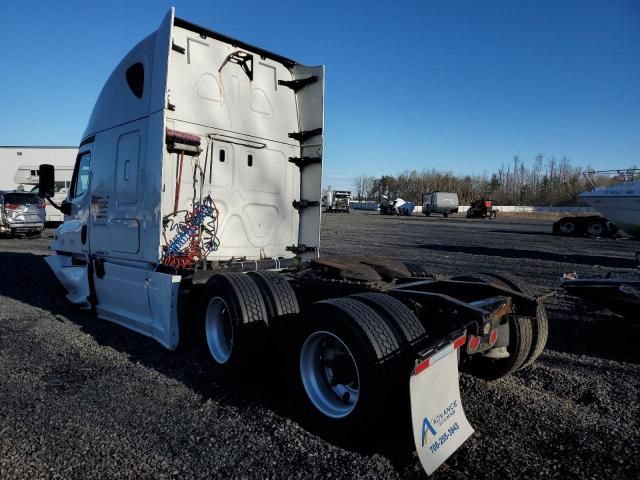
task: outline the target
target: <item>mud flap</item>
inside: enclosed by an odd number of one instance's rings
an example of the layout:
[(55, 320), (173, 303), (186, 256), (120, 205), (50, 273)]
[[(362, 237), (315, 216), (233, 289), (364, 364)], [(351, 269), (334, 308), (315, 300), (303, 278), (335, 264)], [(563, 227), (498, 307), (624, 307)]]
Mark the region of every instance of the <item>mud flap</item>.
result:
[(474, 431), (464, 413), (461, 402), (458, 377), (458, 367), (457, 348), (465, 343), (466, 337), (464, 336), (424, 359), (419, 360), (410, 379), (410, 395), (414, 440), (419, 459), (426, 473), (430, 475), (452, 454), (465, 442)]

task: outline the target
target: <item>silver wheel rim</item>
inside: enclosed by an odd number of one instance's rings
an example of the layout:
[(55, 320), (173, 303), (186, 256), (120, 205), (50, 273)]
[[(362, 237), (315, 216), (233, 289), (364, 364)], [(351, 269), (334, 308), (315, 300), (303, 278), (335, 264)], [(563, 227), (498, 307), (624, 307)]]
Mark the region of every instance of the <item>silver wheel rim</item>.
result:
[(587, 229), (590, 236), (599, 236), (603, 233), (603, 228), (601, 224), (599, 223), (592, 223), (594, 224), (589, 224)]
[(205, 330), (207, 343), (210, 354), (217, 363), (222, 364), (226, 363), (229, 359), (231, 355), (233, 346), (233, 325), (228, 307), (225, 301), (219, 297), (215, 297), (210, 300), (206, 310), (205, 321)]
[(326, 331), (318, 331), (309, 336), (302, 347), (300, 357), (300, 369), (302, 381), (308, 397), (315, 407), (324, 415), (331, 418), (343, 418), (352, 413), (358, 402), (360, 394), (360, 382), (357, 364), (352, 354), (344, 342), (334, 334)]
[(560, 224), (560, 230), (564, 233), (572, 233), (574, 230), (574, 224), (570, 222), (565, 222)]

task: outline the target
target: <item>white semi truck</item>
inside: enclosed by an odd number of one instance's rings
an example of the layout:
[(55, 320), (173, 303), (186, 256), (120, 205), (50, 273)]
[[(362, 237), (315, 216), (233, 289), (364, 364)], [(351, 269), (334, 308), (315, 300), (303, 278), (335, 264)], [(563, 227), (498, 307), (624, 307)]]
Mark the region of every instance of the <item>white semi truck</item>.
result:
[[(461, 407), (458, 385), (458, 364), (476, 374), (495, 379), (527, 366), (542, 352), (546, 338), (546, 317), (541, 302), (519, 280), (497, 274), (473, 274), (451, 280), (432, 276), (421, 265), (367, 256), (319, 257), (323, 131), (324, 67), (309, 67), (175, 17), (172, 8), (158, 29), (135, 46), (114, 70), (101, 91), (81, 141), (68, 196), (61, 206), (66, 221), (55, 231), (48, 263), (66, 290), (68, 299), (98, 316), (153, 338), (171, 351), (186, 341), (188, 331), (209, 350), (212, 366), (242, 382), (249, 366), (283, 356), (273, 367), (291, 370), (282, 391), (295, 396), (302, 408), (339, 434), (349, 435), (358, 430), (384, 432), (388, 423), (411, 425), (418, 455), (430, 474), (472, 433)], [(40, 166), (40, 191), (45, 197), (54, 190), (54, 168), (48, 164)]]
[(350, 212), (351, 198), (351, 191), (342, 191), (329, 189), (323, 197), (323, 205), (326, 212), (343, 212), (348, 213)]

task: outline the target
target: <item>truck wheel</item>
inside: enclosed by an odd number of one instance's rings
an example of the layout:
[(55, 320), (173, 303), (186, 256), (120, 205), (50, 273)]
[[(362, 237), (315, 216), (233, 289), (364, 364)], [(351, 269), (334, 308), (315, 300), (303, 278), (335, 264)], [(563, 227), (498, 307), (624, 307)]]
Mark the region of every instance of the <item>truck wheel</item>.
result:
[[(527, 358), (520, 369), (527, 367), (534, 363), (544, 350), (548, 339), (549, 325), (545, 305), (538, 303), (536, 311), (536, 319), (532, 323), (532, 348)], [(529, 296), (534, 296), (535, 293), (530, 285), (521, 278), (511, 274), (504, 272), (495, 273), (491, 272), (483, 272), (488, 276), (493, 277), (511, 289)]]
[(343, 434), (356, 429), (364, 429), (372, 425), (371, 418), (378, 418), (394, 396), (390, 391), (391, 381), (400, 377), (405, 383), (410, 372), (405, 376), (399, 375), (393, 368), (400, 353), (399, 343), (393, 331), (374, 309), (352, 298), (339, 298), (320, 301), (310, 306), (303, 319), (306, 333), (302, 336), (299, 351), (299, 377), (304, 400), (302, 404), (310, 418), (334, 433)]
[(588, 236), (593, 237), (601, 237), (605, 236), (606, 228), (606, 224), (604, 220), (592, 220), (587, 223), (586, 228)]
[(522, 317), (509, 317), (509, 344), (507, 348), (509, 355), (507, 358), (497, 359), (492, 359), (485, 356), (480, 356), (472, 360), (468, 371), (476, 376), (490, 380), (504, 377), (519, 370), (523, 367), (532, 347), (532, 327), (529, 319)]
[(403, 303), (399, 300), (389, 295), (377, 292), (367, 292), (349, 296), (372, 308), (385, 319), (388, 325), (392, 328), (404, 351), (413, 354), (420, 350), (427, 338), (427, 334), (425, 328), (412, 311)]
[(561, 235), (571, 236), (576, 234), (577, 228), (575, 221), (572, 219), (560, 219), (558, 226), (558, 230)]
[(263, 339), (267, 326), (267, 310), (257, 285), (247, 275), (240, 273), (216, 274), (210, 277), (202, 292), (200, 308), (200, 314), (204, 328), (204, 341), (213, 362), (222, 372), (232, 372), (243, 366), (257, 354), (258, 347)]
[(261, 293), (269, 316), (269, 322), (288, 315), (297, 315), (300, 311), (296, 295), (293, 289), (283, 274), (275, 272), (265, 271), (254, 271), (247, 274), (257, 286)]
[[(532, 352), (533, 346), (533, 331), (532, 322), (527, 317), (508, 316), (509, 332), (509, 344), (507, 348), (508, 358), (494, 359), (478, 355), (465, 367), (468, 372), (485, 379), (495, 379), (504, 377), (522, 368)], [(473, 273), (452, 278), (452, 280), (469, 281), (475, 281), (479, 283), (487, 283), (517, 290), (489, 273)]]

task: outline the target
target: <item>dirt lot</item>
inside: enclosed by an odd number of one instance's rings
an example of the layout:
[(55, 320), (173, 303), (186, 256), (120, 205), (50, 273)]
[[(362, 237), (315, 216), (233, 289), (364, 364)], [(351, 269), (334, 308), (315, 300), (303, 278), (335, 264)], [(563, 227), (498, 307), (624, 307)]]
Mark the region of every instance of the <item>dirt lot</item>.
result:
[[(155, 342), (70, 307), (43, 260), (49, 238), (33, 240), (0, 239), (0, 479), (49, 478), (355, 478), (424, 478), (414, 455), (400, 451), (389, 440), (372, 449), (352, 440), (338, 445), (307, 431), (267, 376), (250, 382), (228, 382), (212, 376), (200, 351), (167, 352)], [(462, 374), (461, 385), (465, 410), (477, 433), (433, 476), (438, 479), (479, 478), (636, 478), (640, 469), (640, 348), (640, 322), (582, 308), (560, 293), (548, 305), (551, 332), (547, 350), (532, 368), (493, 383)], [(541, 290), (555, 290), (563, 272), (576, 271), (583, 274), (622, 273), (634, 271), (633, 254), (640, 244), (630, 240), (567, 239), (550, 236), (550, 221), (519, 219), (476, 220), (415, 217), (395, 218), (361, 214), (328, 214), (323, 216), (322, 254), (375, 254), (420, 262), (436, 273), (454, 274), (477, 270), (501, 270), (521, 274)]]

